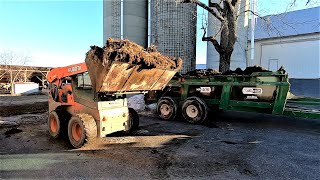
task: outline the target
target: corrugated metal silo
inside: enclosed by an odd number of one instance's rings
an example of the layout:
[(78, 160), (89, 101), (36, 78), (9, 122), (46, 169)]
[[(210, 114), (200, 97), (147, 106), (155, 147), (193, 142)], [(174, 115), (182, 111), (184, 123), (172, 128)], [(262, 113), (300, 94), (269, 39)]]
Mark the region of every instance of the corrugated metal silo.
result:
[[(246, 53), (247, 47), (248, 25), (248, 12), (244, 13), (249, 7), (249, 0), (241, 0), (239, 11), (241, 12), (238, 18), (238, 22), (237, 35), (238, 38), (235, 44), (233, 53), (231, 57), (231, 61), (230, 68), (235, 70), (238, 66), (239, 67), (243, 69), (246, 67)], [(207, 68), (218, 69), (219, 69), (219, 54), (215, 49), (211, 42), (207, 42)], [(209, 13), (208, 20), (208, 25), (207, 36), (213, 36), (219, 32), (221, 23), (214, 16)], [(221, 1), (217, 0), (211, 0), (211, 2), (215, 2), (219, 3)], [(220, 40), (220, 36), (216, 37), (219, 42)]]
[(128, 39), (134, 42), (143, 46), (143, 47), (147, 47), (148, 43), (148, 0), (104, 0), (103, 6), (104, 18), (104, 23), (103, 28), (104, 26), (103, 35), (105, 41), (108, 37), (119, 39)]
[(196, 17), (195, 17), (197, 9), (195, 4), (180, 4), (173, 0), (152, 0), (151, 3), (151, 43), (157, 46), (157, 48), (162, 54), (170, 56), (179, 57), (183, 58), (183, 67), (181, 71), (183, 74), (189, 71), (195, 69), (196, 61)]
[(120, 0), (104, 0), (103, 3), (103, 41), (105, 42), (107, 38), (111, 38), (120, 39), (121, 37), (121, 4)]

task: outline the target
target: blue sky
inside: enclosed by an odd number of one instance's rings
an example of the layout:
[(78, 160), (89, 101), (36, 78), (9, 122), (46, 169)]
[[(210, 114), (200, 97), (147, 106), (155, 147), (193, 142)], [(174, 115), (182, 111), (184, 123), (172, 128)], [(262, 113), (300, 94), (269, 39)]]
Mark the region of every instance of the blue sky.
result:
[(1, 25), (0, 32), (0, 51), (8, 51), (8, 50), (27, 55), (32, 56), (32, 62), (29, 62), (30, 65), (46, 66), (62, 66), (84, 61), (85, 54), (92, 45), (103, 45), (102, 32), (103, 23), (102, 20), (102, 1), (17, 1), (4, 1), (0, 0), (0, 21)]
[[(7, 51), (12, 51), (16, 53), (31, 56), (32, 60), (28, 65), (57, 67), (55, 66), (63, 66), (84, 61), (85, 55), (91, 45), (103, 46), (103, 37), (102, 33), (103, 27), (103, 23), (102, 0), (83, 1), (75, 0), (44, 0), (40, 1), (32, 0), (0, 0), (0, 21), (1, 25), (0, 32), (0, 52)], [(297, 0), (297, 4), (293, 6), (288, 5), (293, 0), (285, 0), (281, 1), (273, 0), (260, 0), (258, 6), (259, 10), (262, 15), (272, 14), (312, 7), (320, 4), (312, 4), (305, 6), (304, 0)], [(197, 41), (197, 63), (205, 63), (206, 51), (206, 43), (201, 42), (202, 31), (199, 26), (197, 33), (199, 37)], [(201, 20), (199, 20), (197, 25), (201, 26)], [(198, 13), (202, 13), (200, 7)], [(208, 0), (202, 0), (204, 3)]]

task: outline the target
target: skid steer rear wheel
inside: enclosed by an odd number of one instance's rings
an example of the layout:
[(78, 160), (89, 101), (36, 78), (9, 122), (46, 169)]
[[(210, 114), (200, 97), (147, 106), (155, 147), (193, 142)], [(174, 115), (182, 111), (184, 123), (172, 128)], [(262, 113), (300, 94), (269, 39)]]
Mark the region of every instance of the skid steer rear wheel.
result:
[(201, 123), (207, 118), (208, 110), (208, 109), (204, 101), (197, 97), (190, 97), (186, 99), (182, 106), (182, 114), (185, 120), (189, 122), (190, 123), (197, 124)]
[(78, 148), (82, 147), (85, 143), (89, 142), (97, 137), (97, 127), (96, 123), (94, 119), (91, 115), (85, 114), (79, 114), (79, 115), (71, 117), (71, 118), (68, 124), (68, 137), (70, 142), (73, 147)]
[(163, 97), (158, 101), (157, 108), (157, 112), (160, 118), (161, 118), (165, 120), (172, 120), (176, 117), (177, 111), (177, 105), (174, 100), (170, 97)]
[(51, 111), (53, 112), (50, 112), (48, 119), (48, 130), (51, 136), (56, 139), (57, 138), (61, 136), (61, 121), (56, 111)]

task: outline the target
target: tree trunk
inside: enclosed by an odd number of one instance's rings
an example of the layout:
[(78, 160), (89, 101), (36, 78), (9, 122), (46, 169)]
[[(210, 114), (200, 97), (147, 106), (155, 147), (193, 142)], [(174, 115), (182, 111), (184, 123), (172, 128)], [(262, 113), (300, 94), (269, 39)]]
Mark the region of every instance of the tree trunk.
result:
[(231, 57), (233, 50), (232, 51), (233, 47), (231, 49), (230, 46), (230, 32), (227, 20), (223, 26), (222, 24), (222, 26), (220, 38), (220, 48), (221, 48), (218, 52), (220, 56), (219, 63), (219, 70), (220, 72), (224, 72), (230, 70), (230, 65)]
[(230, 63), (232, 51), (231, 53), (227, 52), (223, 53), (220, 53), (219, 71), (222, 72), (226, 72), (226, 71), (230, 70)]

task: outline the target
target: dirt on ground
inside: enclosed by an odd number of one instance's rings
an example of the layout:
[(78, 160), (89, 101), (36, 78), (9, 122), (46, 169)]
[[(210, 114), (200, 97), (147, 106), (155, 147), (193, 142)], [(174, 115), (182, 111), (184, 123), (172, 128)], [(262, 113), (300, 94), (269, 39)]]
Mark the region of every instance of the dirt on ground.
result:
[[(52, 139), (47, 131), (47, 113), (38, 112), (38, 113), (1, 117), (0, 120), (4, 122), (15, 122), (6, 126), (0, 125), (0, 179), (15, 179), (26, 178), (55, 179), (59, 178), (70, 179), (93, 179), (97, 178), (106, 179), (317, 179), (320, 175), (320, 154), (319, 149), (320, 123), (316, 121), (296, 119), (257, 114), (226, 112), (211, 118), (211, 121), (203, 125), (195, 125), (186, 123), (180, 118), (174, 121), (162, 121), (154, 114), (146, 112), (140, 114), (140, 129), (131, 135), (126, 135), (122, 133), (116, 133), (97, 140), (79, 149), (73, 149), (69, 143), (67, 137)], [(40, 99), (43, 97), (33, 96), (31, 99)]]
[(21, 96), (1, 95), (0, 98), (0, 117), (5, 117), (15, 115), (25, 114), (42, 113), (46, 112), (48, 108), (48, 103), (47, 99), (48, 99), (47, 95), (39, 95)]

